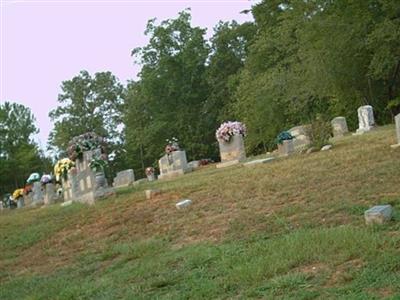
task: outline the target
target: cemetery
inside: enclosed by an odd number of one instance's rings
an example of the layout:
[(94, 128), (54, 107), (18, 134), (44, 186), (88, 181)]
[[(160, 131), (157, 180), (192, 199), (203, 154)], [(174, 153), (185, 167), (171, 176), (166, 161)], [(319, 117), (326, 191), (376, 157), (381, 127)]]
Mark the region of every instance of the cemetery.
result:
[(0, 109), (0, 299), (389, 299), (400, 299), (400, 2), (393, 0), (348, 1), (274, 1), (260, 0), (225, 3), (218, 1), (118, 1), (101, 5), (95, 1), (64, 1), (38, 4), (16, 1), (1, 3), (1, 29), (2, 45)]

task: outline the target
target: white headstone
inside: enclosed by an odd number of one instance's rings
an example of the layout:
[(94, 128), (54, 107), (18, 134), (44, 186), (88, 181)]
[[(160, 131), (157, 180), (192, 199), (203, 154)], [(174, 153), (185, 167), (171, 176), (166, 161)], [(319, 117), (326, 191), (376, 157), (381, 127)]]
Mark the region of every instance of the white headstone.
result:
[(186, 153), (183, 149), (179, 151), (174, 151), (169, 154), (165, 154), (159, 161), (159, 166), (160, 172), (159, 179), (175, 177), (192, 171), (192, 168), (188, 166), (187, 162)]
[(359, 107), (357, 111), (358, 113), (359, 124), (359, 128), (357, 129), (357, 133), (362, 133), (367, 132), (374, 128), (375, 124), (373, 110), (372, 106), (368, 105), (364, 106)]
[(398, 144), (400, 144), (400, 113), (396, 115), (395, 118), (396, 133), (397, 137)]

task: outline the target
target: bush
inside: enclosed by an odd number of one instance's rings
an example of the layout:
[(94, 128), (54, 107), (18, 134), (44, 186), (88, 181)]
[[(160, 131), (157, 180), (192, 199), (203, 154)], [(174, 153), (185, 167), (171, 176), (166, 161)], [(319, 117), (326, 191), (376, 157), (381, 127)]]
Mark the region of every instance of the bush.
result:
[(331, 126), (329, 122), (320, 117), (318, 117), (311, 123), (310, 130), (310, 134), (309, 134), (311, 141), (311, 146), (318, 148), (322, 147), (328, 143), (331, 136)]

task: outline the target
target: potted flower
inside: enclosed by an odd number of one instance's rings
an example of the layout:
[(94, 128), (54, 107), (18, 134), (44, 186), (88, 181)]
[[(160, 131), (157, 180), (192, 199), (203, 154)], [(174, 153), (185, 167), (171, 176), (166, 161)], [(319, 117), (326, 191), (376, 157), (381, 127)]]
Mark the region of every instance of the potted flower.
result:
[(43, 187), (44, 186), (47, 184), (52, 183), (52, 176), (48, 174), (43, 174), (40, 180), (40, 181)]
[(166, 140), (167, 144), (165, 148), (165, 150), (166, 154), (170, 154), (175, 151), (179, 151), (180, 149), (180, 148), (177, 137), (176, 139), (174, 136), (171, 140), (168, 139)]
[(155, 169), (152, 167), (148, 167), (145, 169), (145, 173), (147, 177), (148, 181), (154, 181), (155, 179)]
[(284, 131), (280, 133), (279, 133), (277, 137), (277, 141), (278, 149), (279, 154), (283, 156), (287, 156), (293, 152), (294, 152), (294, 146), (293, 141), (294, 137), (292, 136), (290, 132)]
[(65, 158), (58, 161), (57, 162), (54, 167), (54, 173), (56, 177), (56, 181), (59, 182), (60, 182), (61, 179), (67, 180), (68, 172), (70, 170), (75, 166), (75, 163), (71, 160), (69, 158)]
[(221, 124), (219, 128), (217, 129), (216, 133), (216, 137), (219, 142), (222, 142), (229, 143), (235, 135), (239, 135), (243, 137), (245, 137), (247, 133), (246, 125), (242, 123), (237, 121), (229, 121)]
[(30, 184), (35, 183), (33, 182), (38, 182), (40, 181), (40, 177), (39, 173), (32, 173), (27, 180), (27, 183)]

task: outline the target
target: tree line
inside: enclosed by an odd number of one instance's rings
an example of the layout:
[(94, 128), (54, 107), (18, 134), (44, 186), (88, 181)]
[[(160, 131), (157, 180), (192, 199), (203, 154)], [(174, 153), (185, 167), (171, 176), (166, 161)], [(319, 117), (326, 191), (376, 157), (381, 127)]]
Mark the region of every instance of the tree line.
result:
[(338, 115), (347, 117), (350, 129), (355, 129), (357, 124), (356, 110), (361, 104), (373, 105), (377, 124), (391, 123), (394, 115), (400, 112), (400, 6), (398, 0), (264, 0), (245, 13), (251, 13), (255, 21), (239, 24), (234, 21), (217, 23), (211, 38), (206, 39), (206, 29), (192, 25), (190, 10), (181, 11), (176, 18), (158, 22), (155, 18), (148, 22), (145, 33), (149, 38), (148, 44), (132, 50), (132, 58), (142, 67), (137, 80), (132, 80), (123, 86), (111, 72), (100, 72), (92, 75), (85, 71), (62, 83), (58, 107), (49, 114), (55, 126), (49, 137), (49, 146), (61, 156), (70, 138), (88, 131), (93, 131), (108, 138), (111, 151), (117, 154), (112, 169), (116, 171), (129, 167), (141, 174), (147, 166), (157, 166), (157, 160), (162, 154), (167, 140), (176, 136), (190, 159), (210, 158), (216, 160), (220, 157), (214, 133), (222, 121), (239, 120), (245, 123), (248, 129), (246, 144), (248, 154), (258, 154), (273, 149), (276, 136), (280, 131), (297, 125), (313, 123), (316, 119), (328, 121)]

